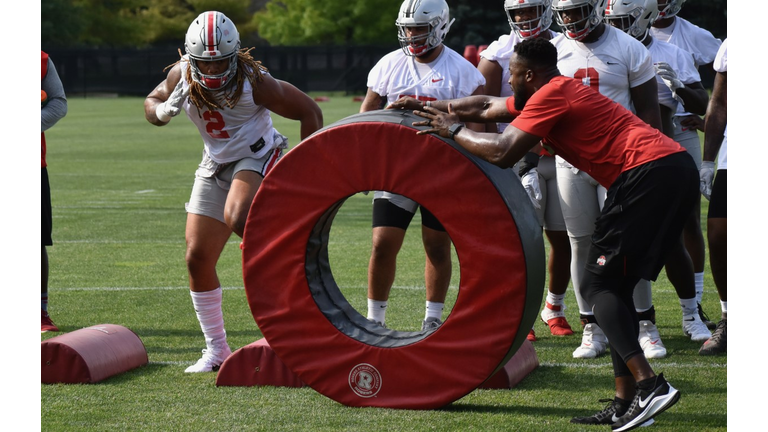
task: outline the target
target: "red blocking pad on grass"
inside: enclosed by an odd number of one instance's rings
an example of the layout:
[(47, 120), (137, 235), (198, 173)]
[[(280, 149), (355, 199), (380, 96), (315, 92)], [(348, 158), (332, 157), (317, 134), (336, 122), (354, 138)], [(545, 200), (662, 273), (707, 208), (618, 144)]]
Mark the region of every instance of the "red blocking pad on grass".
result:
[(146, 364), (148, 359), (145, 347), (136, 334), (127, 328), (111, 324), (99, 324), (54, 337), (41, 342), (41, 356), (42, 360), (41, 379), (43, 384), (60, 383), (95, 383)]
[[(422, 120), (409, 111), (381, 110), (353, 115), (316, 132), (287, 153), (262, 182), (248, 215), (243, 242), (243, 269), (246, 294), (255, 321), (274, 352), (299, 379), (323, 395), (345, 405), (416, 409), (440, 408), (471, 392), (506, 365), (523, 343), (538, 314), (544, 289), (545, 265), (542, 232), (528, 196), (512, 170), (498, 168), (469, 154), (452, 140), (433, 135), (417, 135), (413, 122)], [(376, 325), (351, 307), (334, 280), (327, 251), (333, 219), (346, 199), (360, 191), (386, 190), (414, 199), (437, 217), (451, 237), (459, 260), (460, 284), (456, 302), (445, 322), (436, 330), (400, 331)]]
[(266, 339), (262, 338), (237, 350), (223, 362), (217, 374), (216, 381), (216, 386), (267, 386), (300, 387), (306, 386), (277, 356), (268, 343)]
[(499, 370), (478, 387), (482, 389), (510, 389), (515, 387), (529, 374), (539, 366), (539, 361), (532, 343), (526, 340), (523, 344), (506, 364)]

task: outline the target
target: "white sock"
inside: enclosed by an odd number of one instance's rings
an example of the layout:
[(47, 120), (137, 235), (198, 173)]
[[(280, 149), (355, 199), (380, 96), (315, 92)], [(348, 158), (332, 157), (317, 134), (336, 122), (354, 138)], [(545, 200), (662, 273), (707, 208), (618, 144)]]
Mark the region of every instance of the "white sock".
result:
[(549, 291), (546, 298), (546, 302), (554, 306), (556, 305), (560, 305), (560, 306), (564, 305), (564, 302), (565, 294), (557, 295), (550, 292)]
[(695, 287), (696, 297), (697, 303), (701, 303), (703, 295), (704, 287), (704, 272), (698, 272), (694, 273), (695, 281)]
[(444, 303), (440, 303), (436, 302), (426, 301), (426, 306), (425, 319), (432, 317), (442, 320), (442, 314), (444, 307)]
[(211, 291), (201, 292), (194, 292), (190, 291), (194, 308), (206, 342), (207, 349), (216, 352), (221, 351), (227, 344), (222, 309), (222, 289), (219, 287)]
[(698, 304), (695, 297), (690, 299), (679, 299), (680, 304), (682, 308), (682, 312), (684, 316), (691, 315), (698, 315)]
[(383, 325), (385, 322), (386, 309), (389, 301), (379, 301), (368, 298), (367, 302), (368, 306), (368, 314), (367, 319), (379, 322)]
[(721, 305), (721, 310), (723, 315), (727, 316), (727, 301), (722, 301), (722, 300), (720, 301)]

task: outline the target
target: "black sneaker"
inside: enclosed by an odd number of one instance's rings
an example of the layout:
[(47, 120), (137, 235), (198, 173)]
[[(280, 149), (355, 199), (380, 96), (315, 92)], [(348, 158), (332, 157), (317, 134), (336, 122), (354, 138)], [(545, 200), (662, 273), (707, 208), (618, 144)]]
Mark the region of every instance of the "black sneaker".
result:
[(616, 397), (613, 399), (600, 399), (599, 402), (609, 402), (607, 406), (601, 411), (591, 416), (585, 417), (575, 417), (570, 420), (571, 423), (579, 424), (602, 425), (613, 425), (620, 417), (624, 415), (629, 407), (631, 401), (623, 400)]
[(657, 415), (668, 409), (678, 401), (680, 397), (680, 392), (671, 386), (665, 379), (661, 373), (655, 377), (655, 384), (653, 390), (644, 390), (638, 386), (636, 395), (626, 413), (617, 420), (612, 426), (612, 430), (621, 432), (631, 430), (641, 426)]
[(726, 330), (727, 324), (727, 319), (722, 319), (718, 324), (711, 338), (703, 344), (699, 351), (699, 355), (713, 355), (727, 353), (727, 334)]
[(713, 330), (717, 328), (717, 324), (710, 320), (708, 316), (703, 310), (701, 303), (698, 303), (698, 312), (702, 322), (704, 323), (709, 330)]

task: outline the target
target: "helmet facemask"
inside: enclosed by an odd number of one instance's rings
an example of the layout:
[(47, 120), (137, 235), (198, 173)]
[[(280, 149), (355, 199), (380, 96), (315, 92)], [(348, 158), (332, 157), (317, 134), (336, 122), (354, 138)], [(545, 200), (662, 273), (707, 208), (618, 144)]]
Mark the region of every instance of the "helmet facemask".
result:
[(606, 10), (604, 21), (609, 24), (641, 41), (645, 39), (653, 22), (658, 17), (658, 11), (656, 0), (611, 0)]
[[(542, 31), (546, 31), (550, 27), (552, 20), (552, 12), (550, 6), (551, 1), (547, 0), (519, 2), (519, 0), (505, 2), (505, 11), (511, 28), (522, 40), (538, 37)], [(524, 8), (536, 8), (537, 12), (535, 18), (519, 22), (515, 22), (515, 11)]]
[(221, 60), (221, 59), (210, 60), (195, 58), (190, 55), (189, 57), (189, 61), (191, 69), (191, 74), (193, 81), (199, 84), (204, 88), (210, 90), (220, 90), (226, 87), (231, 82), (232, 82), (237, 72), (237, 51), (223, 59), (229, 59), (229, 64), (227, 68), (223, 73), (210, 75), (202, 73), (197, 62), (203, 62)]
[(685, 0), (668, 0), (665, 2), (658, 2), (659, 15), (659, 19), (671, 18), (677, 15), (685, 2)]
[[(563, 33), (566, 38), (577, 41), (581, 41), (602, 23), (607, 0), (590, 0), (579, 2), (575, 0), (569, 1), (554, 1), (552, 8), (557, 24), (563, 29)], [(582, 18), (577, 21), (566, 24), (563, 21), (562, 12), (575, 10), (580, 9)]]

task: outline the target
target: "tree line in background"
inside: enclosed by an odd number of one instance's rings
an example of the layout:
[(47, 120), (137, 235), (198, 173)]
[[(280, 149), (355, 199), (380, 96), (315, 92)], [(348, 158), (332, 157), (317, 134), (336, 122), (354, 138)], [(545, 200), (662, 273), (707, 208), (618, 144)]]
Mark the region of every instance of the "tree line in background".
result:
[[(183, 39), (190, 22), (200, 13), (207, 10), (221, 10), (236, 24), (241, 35), (242, 46), (279, 45), (396, 44), (396, 30), (394, 24), (401, 0), (100, 0), (47, 0), (41, 3), (41, 43), (43, 48), (142, 48), (150, 46), (183, 46)], [(464, 46), (488, 44), (510, 30), (503, 8), (503, 0), (482, 1), (472, 0), (447, 0), (455, 22), (445, 43), (462, 53)], [(726, 17), (727, 0), (688, 0), (679, 15), (710, 31), (722, 40), (727, 36)]]

